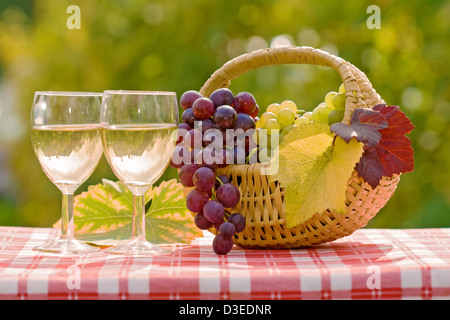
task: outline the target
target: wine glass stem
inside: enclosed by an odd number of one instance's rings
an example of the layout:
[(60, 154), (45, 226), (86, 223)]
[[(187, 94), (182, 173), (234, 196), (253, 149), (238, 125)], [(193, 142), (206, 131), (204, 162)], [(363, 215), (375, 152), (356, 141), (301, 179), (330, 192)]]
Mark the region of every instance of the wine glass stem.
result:
[(132, 238), (135, 239), (145, 239), (145, 199), (144, 195), (134, 195), (133, 198), (133, 231)]
[(72, 193), (63, 193), (62, 198), (62, 208), (61, 231), (61, 237), (64, 238), (73, 238), (74, 234), (74, 223), (73, 212), (74, 194)]

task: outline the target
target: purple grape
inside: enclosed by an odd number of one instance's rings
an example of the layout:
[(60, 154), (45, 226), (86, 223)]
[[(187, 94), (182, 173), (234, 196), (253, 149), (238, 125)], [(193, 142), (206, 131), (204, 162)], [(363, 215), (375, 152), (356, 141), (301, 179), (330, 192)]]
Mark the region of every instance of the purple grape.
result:
[(195, 148), (190, 151), (190, 161), (191, 161), (190, 163), (194, 164), (195, 162), (196, 157), (198, 153), (203, 149), (201, 148)]
[(234, 107), (238, 113), (244, 113), (249, 114), (249, 115), (254, 113), (256, 108), (256, 101), (252, 94), (248, 92), (240, 92), (235, 96), (234, 101)]
[(203, 213), (208, 220), (213, 223), (216, 223), (224, 219), (224, 212), (225, 211), (223, 205), (219, 202), (215, 200), (209, 200), (203, 207)]
[(246, 155), (249, 155), (250, 151), (257, 147), (258, 145), (254, 142), (253, 138), (245, 134), (244, 134), (241, 136), (238, 135), (238, 140), (236, 143), (236, 147), (240, 147), (241, 148), (245, 151)]
[(233, 158), (234, 164), (245, 164), (246, 162), (246, 154), (245, 150), (241, 148), (236, 146), (233, 150)]
[(239, 202), (240, 200), (240, 193), (239, 189), (230, 183), (226, 183), (219, 187), (216, 191), (216, 199), (222, 203), (224, 207), (229, 208), (235, 207)]
[(184, 143), (186, 147), (189, 147), (194, 149), (197, 148), (201, 148), (202, 146), (202, 142), (203, 138), (202, 134), (199, 130), (195, 129), (190, 129), (186, 134), (184, 138)]
[(219, 255), (225, 255), (229, 252), (230, 252), (233, 246), (233, 238), (228, 238), (224, 237), (220, 234), (216, 235), (213, 241), (212, 247), (215, 253)]
[(192, 108), (188, 108), (190, 109), (187, 109), (183, 112), (182, 117), (183, 122), (188, 125), (192, 128), (194, 127), (194, 125), (195, 121), (199, 121), (198, 120), (195, 116), (192, 110)]
[(215, 157), (218, 168), (222, 168), (227, 166), (228, 164), (232, 164), (233, 162), (233, 156), (231, 152), (227, 149), (222, 149), (220, 153), (220, 150), (218, 155), (216, 152), (216, 157)]
[(185, 92), (184, 92), (180, 98), (180, 103), (181, 107), (185, 110), (191, 108), (193, 104), (197, 99), (202, 98), (202, 95), (198, 92), (194, 90), (190, 90)]
[(236, 123), (237, 119), (237, 113), (235, 109), (229, 106), (224, 105), (219, 107), (218, 107), (215, 112), (213, 121), (215, 122), (217, 127), (223, 129), (230, 129), (234, 127)]
[(233, 152), (228, 149), (223, 149), (223, 152), (224, 166), (235, 163), (234, 162), (234, 157)]
[(231, 182), (231, 178), (229, 176), (225, 175), (222, 175), (218, 176), (218, 177), (222, 183), (223, 184), (229, 183)]
[(255, 129), (256, 124), (255, 123), (254, 119), (248, 114), (244, 113), (238, 113), (237, 120), (234, 129), (242, 129), (244, 132), (250, 129)]
[(209, 196), (207, 192), (201, 191), (197, 189), (192, 189), (189, 193), (186, 198), (186, 206), (190, 211), (194, 212), (198, 212), (202, 211), (205, 204), (209, 201)]
[(215, 188), (216, 190), (223, 184), (232, 182), (231, 181), (231, 180), (228, 176), (224, 175), (221, 175), (217, 177), (222, 183), (222, 184), (216, 179), (215, 184)]
[(214, 171), (207, 167), (200, 167), (194, 174), (192, 179), (193, 179), (194, 186), (198, 189), (202, 191), (206, 191), (210, 190), (214, 187), (216, 179), (215, 180), (216, 176)]
[(219, 229), (219, 233), (222, 234), (223, 237), (228, 238), (229, 238), (233, 237), (236, 231), (236, 228), (234, 224), (230, 222), (225, 222), (223, 223), (222, 223)]
[[(248, 163), (251, 164), (258, 163), (259, 159), (259, 153), (257, 149), (255, 148), (250, 151), (249, 156)], [(255, 152), (252, 151), (255, 150)]]
[(198, 165), (194, 164), (184, 164), (180, 169), (178, 173), (180, 183), (184, 186), (189, 187), (193, 187), (194, 185), (193, 180), (193, 176), (196, 171), (200, 168)]
[(256, 107), (253, 112), (249, 114), (255, 121), (255, 122), (260, 119), (258, 117), (259, 111), (259, 107), (257, 104)]
[(192, 128), (190, 126), (185, 123), (180, 123), (178, 126), (178, 130), (183, 129), (187, 131), (191, 130)]
[(197, 118), (202, 120), (207, 119), (213, 116), (214, 115), (215, 107), (213, 103), (210, 99), (206, 98), (199, 98), (193, 103), (192, 108), (194, 114)]
[(223, 144), (223, 138), (222, 133), (220, 130), (216, 129), (208, 129), (204, 134), (203, 145), (204, 147), (208, 146), (215, 141), (214, 146), (218, 148), (222, 148)]
[(218, 167), (215, 155), (215, 149), (207, 147), (206, 148), (199, 150), (199, 151), (195, 156), (195, 163), (201, 167), (207, 167), (214, 171), (216, 171)]
[(170, 162), (170, 166), (177, 169), (182, 167), (182, 166), (188, 162), (190, 156), (189, 151), (187, 148), (180, 144), (179, 144), (175, 146), (173, 155)]
[(218, 222), (213, 224), (214, 228), (218, 231), (219, 230), (221, 225), (226, 221), (222, 220)]
[(200, 130), (204, 135), (207, 130), (214, 129), (215, 127), (215, 126), (214, 122), (210, 119), (206, 119), (198, 123), (200, 127), (195, 129), (200, 129)]
[(210, 95), (210, 99), (214, 104), (216, 108), (220, 106), (225, 105), (232, 106), (234, 100), (233, 93), (227, 88), (221, 88), (216, 90)]
[(199, 211), (195, 216), (194, 222), (199, 229), (204, 230), (211, 228), (214, 225), (209, 221), (207, 220), (202, 211)]
[(235, 141), (237, 141), (236, 131), (233, 129), (225, 129), (227, 130), (222, 130), (223, 138), (223, 145), (226, 146), (232, 147), (235, 145)]
[(177, 144), (183, 141), (185, 136), (188, 131), (192, 129), (190, 126), (185, 123), (181, 123), (178, 125), (177, 134)]
[(238, 213), (233, 213), (235, 214), (231, 214), (228, 218), (228, 222), (232, 223), (235, 227), (236, 229), (235, 233), (238, 233), (244, 230), (245, 226), (245, 217)]

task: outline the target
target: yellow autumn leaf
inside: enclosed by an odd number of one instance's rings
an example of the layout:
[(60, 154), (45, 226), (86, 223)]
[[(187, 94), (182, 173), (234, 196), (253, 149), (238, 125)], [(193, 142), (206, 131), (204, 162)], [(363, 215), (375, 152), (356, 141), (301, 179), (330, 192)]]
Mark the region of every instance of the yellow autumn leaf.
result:
[(300, 125), (285, 136), (278, 150), (278, 158), (274, 157), (271, 161), (278, 161), (279, 169), (270, 179), (277, 180), (285, 187), (286, 225), (289, 229), (309, 219), (317, 212), (321, 213), (328, 209), (343, 213), (345, 213), (346, 207), (345, 203), (346, 197), (347, 182), (363, 153), (363, 144), (351, 139), (348, 143), (331, 133), (328, 125), (321, 122)]

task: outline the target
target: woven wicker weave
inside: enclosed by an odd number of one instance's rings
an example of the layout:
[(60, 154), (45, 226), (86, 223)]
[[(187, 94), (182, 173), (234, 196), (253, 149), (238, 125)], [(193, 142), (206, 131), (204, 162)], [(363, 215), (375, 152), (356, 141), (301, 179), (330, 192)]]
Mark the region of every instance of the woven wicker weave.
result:
[[(235, 235), (235, 243), (243, 247), (252, 248), (298, 248), (332, 241), (352, 233), (356, 230), (366, 225), (369, 221), (387, 202), (394, 192), (399, 181), (399, 176), (395, 176), (391, 179), (383, 178), (379, 186), (373, 189), (357, 175), (356, 170), (348, 181), (346, 196), (347, 214), (337, 213), (331, 209), (321, 213), (317, 213), (304, 223), (288, 229), (285, 225), (284, 187), (278, 182), (270, 182), (267, 176), (261, 174), (261, 168), (265, 164), (253, 164), (251, 165), (229, 165), (218, 172), (232, 177), (233, 184), (239, 188), (241, 193), (241, 201), (232, 212), (239, 212), (246, 217), (246, 227), (244, 231)], [(343, 123), (349, 124), (353, 111), (357, 108), (371, 108), (376, 105), (384, 102), (374, 89), (365, 75), (353, 65), (338, 57), (324, 51), (308, 47), (280, 47), (255, 51), (238, 57), (228, 62), (211, 76), (199, 92), (204, 96), (208, 96), (216, 89), (229, 86), (231, 81), (247, 71), (268, 65), (285, 64), (311, 64), (334, 68), (339, 73), (345, 86), (346, 94), (346, 105)], [(211, 232), (217, 232), (212, 227)]]

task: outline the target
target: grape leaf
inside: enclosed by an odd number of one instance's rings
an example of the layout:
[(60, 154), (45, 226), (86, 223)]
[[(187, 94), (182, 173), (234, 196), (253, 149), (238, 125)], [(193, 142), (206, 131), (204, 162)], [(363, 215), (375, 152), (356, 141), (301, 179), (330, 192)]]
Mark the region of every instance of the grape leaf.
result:
[(388, 127), (388, 124), (384, 115), (377, 111), (365, 108), (357, 108), (353, 113), (350, 125), (342, 123), (336, 123), (331, 126), (331, 132), (335, 133), (347, 142), (354, 137), (358, 141), (364, 143), (369, 148), (371, 148), (378, 144), (378, 143), (381, 138), (380, 130)]
[[(114, 245), (123, 240), (130, 239), (132, 230), (133, 195), (122, 182), (115, 182), (104, 179), (102, 184), (89, 186), (88, 190), (75, 197), (74, 206), (74, 215), (75, 235), (79, 239), (101, 245)], [(153, 243), (188, 243), (196, 237), (202, 236), (201, 230), (196, 227), (191, 214), (185, 204), (184, 187), (174, 179), (162, 182), (158, 187), (151, 188), (145, 195), (146, 209), (146, 239)], [(59, 220), (53, 227), (59, 227)]]
[(293, 227), (307, 220), (317, 212), (322, 212), (328, 209), (334, 210), (345, 214), (346, 208), (345, 204), (347, 183), (353, 172), (356, 164), (359, 160), (363, 152), (363, 144), (352, 138), (348, 143), (331, 133), (329, 126), (321, 122), (312, 122), (314, 123), (300, 125), (288, 133), (284, 138), (275, 157), (271, 161), (279, 161), (279, 171), (269, 178), (280, 181), (285, 188), (286, 224), (288, 228)]
[(380, 130), (381, 138), (379, 142), (376, 146), (369, 148), (366, 147), (363, 155), (356, 167), (358, 173), (372, 188), (376, 188), (383, 176), (391, 177), (395, 174), (410, 172), (414, 170), (414, 154), (410, 139), (404, 135), (413, 131), (414, 126), (404, 113), (396, 106), (376, 105), (373, 110), (381, 113), (386, 119), (388, 123), (388, 127)]
[(389, 124), (390, 131), (395, 131), (400, 134), (407, 134), (411, 132), (414, 128), (414, 126), (411, 122), (409, 118), (401, 111), (398, 106), (388, 106), (384, 104), (380, 104), (373, 107), (373, 110), (380, 112), (387, 120)]

